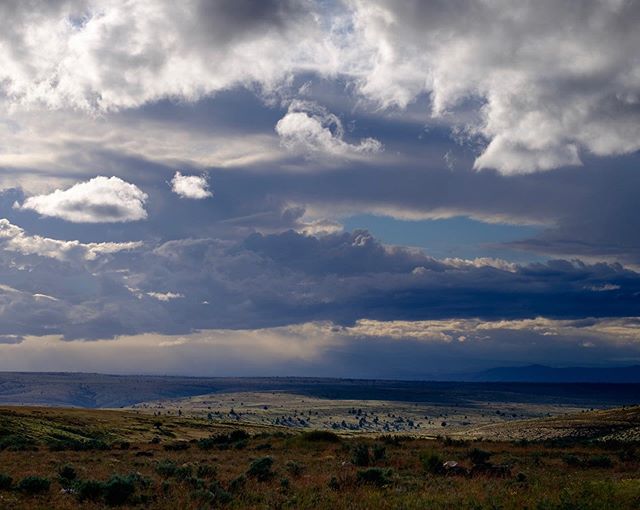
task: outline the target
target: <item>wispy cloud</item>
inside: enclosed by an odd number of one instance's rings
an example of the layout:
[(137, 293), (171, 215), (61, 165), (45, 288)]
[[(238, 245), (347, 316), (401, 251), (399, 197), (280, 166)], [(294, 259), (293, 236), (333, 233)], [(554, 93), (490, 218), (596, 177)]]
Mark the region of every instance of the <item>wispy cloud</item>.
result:
[(94, 260), (99, 256), (137, 249), (142, 247), (143, 243), (139, 241), (118, 243), (112, 242), (88, 243), (82, 243), (76, 240), (67, 241), (48, 238), (37, 235), (29, 235), (21, 228), (12, 224), (6, 219), (0, 219), (0, 247), (5, 250), (26, 255), (34, 255), (61, 260)]

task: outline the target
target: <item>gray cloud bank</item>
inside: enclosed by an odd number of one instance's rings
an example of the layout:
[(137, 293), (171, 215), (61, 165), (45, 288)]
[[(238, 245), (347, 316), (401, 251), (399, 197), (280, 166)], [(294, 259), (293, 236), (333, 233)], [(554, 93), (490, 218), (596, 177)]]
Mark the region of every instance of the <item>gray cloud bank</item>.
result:
[[(200, 238), (171, 240), (155, 246), (123, 244), (91, 245), (72, 243), (81, 256), (65, 257), (66, 243), (34, 237), (5, 221), (2, 240), (8, 247), (0, 252), (0, 275), (3, 281), (0, 335), (29, 335), (60, 334), (67, 338), (90, 339), (151, 332), (166, 334), (188, 333), (202, 329), (239, 329), (273, 327), (313, 321), (327, 321), (348, 326), (363, 318), (386, 321), (473, 318), (492, 320), (533, 318), (540, 316), (561, 319), (588, 317), (619, 317), (635, 315), (640, 299), (640, 277), (618, 264), (591, 264), (562, 260), (520, 265), (491, 260), (436, 260), (415, 249), (383, 246), (364, 230), (313, 237), (290, 231), (277, 234), (253, 234), (240, 241)], [(23, 248), (34, 241), (39, 248)]]

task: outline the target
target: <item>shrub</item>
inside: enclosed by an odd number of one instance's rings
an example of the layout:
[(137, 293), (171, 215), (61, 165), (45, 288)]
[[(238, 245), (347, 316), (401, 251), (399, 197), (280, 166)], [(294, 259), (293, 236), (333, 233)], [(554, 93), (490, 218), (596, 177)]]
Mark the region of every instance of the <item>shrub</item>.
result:
[(209, 490), (213, 497), (213, 501), (223, 505), (229, 503), (233, 498), (232, 494), (224, 489), (219, 482), (215, 481), (209, 485)]
[(335, 443), (341, 441), (340, 437), (336, 434), (330, 431), (320, 430), (315, 430), (311, 431), (305, 432), (300, 435), (302, 440), (310, 442), (331, 442)]
[(331, 478), (328, 484), (329, 488), (336, 491), (340, 489), (340, 484), (337, 478), (335, 476)]
[(374, 485), (380, 487), (387, 485), (391, 482), (390, 475), (391, 477), (391, 470), (386, 470), (379, 468), (374, 467), (358, 471), (357, 475), (357, 479), (359, 483), (364, 484)]
[(368, 446), (363, 444), (358, 444), (354, 446), (352, 453), (352, 461), (354, 465), (359, 466), (368, 466), (370, 462), (370, 455)]
[(601, 468), (608, 468), (612, 467), (613, 463), (610, 457), (603, 455), (597, 455), (590, 457), (586, 462), (587, 467)]
[(15, 435), (8, 435), (4, 437), (0, 437), (0, 451), (4, 450), (13, 451), (38, 451), (34, 441), (30, 439)]
[(229, 485), (229, 491), (232, 493), (238, 493), (238, 492), (242, 491), (246, 484), (246, 478), (244, 475), (240, 475), (240, 476), (232, 480)]
[(206, 504), (211, 505), (214, 499), (214, 495), (210, 491), (203, 489), (198, 489), (191, 492), (190, 496), (192, 500), (196, 500)]
[(197, 467), (196, 473), (198, 477), (203, 478), (214, 478), (217, 474), (217, 470), (216, 466), (206, 464), (202, 464)]
[(197, 477), (190, 476), (190, 477), (185, 478), (184, 481), (195, 489), (200, 489), (204, 488), (206, 484), (205, 480), (202, 479)]
[(433, 474), (439, 474), (443, 472), (443, 465), (444, 461), (442, 457), (438, 454), (434, 452), (430, 452), (421, 456), (421, 461), (424, 468), (426, 472)]
[(176, 468), (175, 473), (176, 478), (180, 479), (181, 480), (185, 480), (191, 477), (193, 473), (193, 466), (189, 464), (185, 464), (181, 466)]
[(128, 476), (124, 477), (119, 475), (113, 475), (104, 485), (104, 500), (107, 505), (113, 506), (125, 504), (135, 492), (135, 478), (132, 476)]
[(72, 465), (66, 464), (59, 469), (58, 474), (60, 479), (64, 481), (70, 482), (71, 481), (76, 480), (77, 476), (76, 470)]
[(190, 444), (186, 441), (173, 441), (175, 442), (168, 443), (162, 446), (167, 451), (182, 451), (187, 450), (190, 448)]
[(403, 439), (400, 436), (387, 434), (380, 437), (380, 438), (385, 444), (395, 446), (400, 446)]
[(562, 458), (565, 464), (568, 466), (576, 467), (581, 465), (582, 463), (581, 459), (577, 456), (573, 454), (564, 454)]
[(97, 439), (82, 440), (67, 438), (62, 439), (54, 439), (47, 442), (48, 446), (51, 451), (88, 451), (97, 450), (104, 451), (110, 449), (110, 445), (104, 441)]
[(490, 452), (476, 448), (474, 448), (469, 452), (468, 456), (474, 466), (478, 466), (487, 464), (491, 456)]
[(213, 437), (208, 437), (210, 438), (203, 438), (198, 440), (196, 444), (197, 444), (198, 448), (202, 449), (203, 450), (208, 450), (212, 449), (220, 444), (220, 443), (216, 441)]
[(77, 498), (81, 501), (96, 501), (102, 498), (104, 489), (104, 485), (102, 482), (94, 480), (79, 480), (75, 485), (76, 492)]
[(443, 439), (443, 444), (446, 446), (464, 446), (468, 445), (468, 441), (467, 441), (460, 439), (455, 439), (448, 436)]
[(251, 464), (247, 472), (248, 476), (254, 477), (259, 480), (262, 481), (269, 479), (273, 474), (271, 470), (273, 463), (273, 459), (270, 457), (262, 457), (262, 458), (254, 460)]
[(0, 474), (0, 490), (7, 490), (11, 489), (13, 482), (13, 480), (11, 476), (4, 474)]
[(247, 432), (241, 429), (236, 429), (231, 432), (228, 436), (229, 440), (228, 442), (235, 442), (245, 440), (249, 440), (250, 436)]
[(636, 449), (632, 447), (628, 447), (618, 452), (618, 458), (623, 462), (630, 462), (638, 460), (639, 455)]
[(197, 441), (197, 446), (203, 450), (209, 450), (216, 447), (223, 449), (235, 444), (236, 447), (242, 447), (246, 446), (246, 443), (250, 436), (247, 432), (241, 429), (237, 429), (227, 434), (219, 434), (213, 435), (207, 438), (203, 438)]
[(248, 441), (246, 440), (241, 440), (234, 443), (232, 443), (234, 448), (238, 450), (246, 448), (248, 444)]
[(303, 470), (303, 466), (294, 461), (288, 461), (285, 466), (287, 470), (291, 475), (296, 477), (301, 475)]
[(170, 477), (175, 475), (177, 469), (177, 465), (173, 461), (169, 460), (163, 460), (156, 465), (155, 469), (158, 474), (166, 478)]
[(19, 483), (17, 487), (18, 490), (27, 494), (40, 494), (48, 492), (50, 488), (51, 483), (49, 479), (47, 478), (36, 476), (29, 476), (22, 479)]
[(379, 461), (384, 459), (386, 455), (386, 450), (385, 446), (379, 444), (372, 446), (372, 454), (374, 461)]

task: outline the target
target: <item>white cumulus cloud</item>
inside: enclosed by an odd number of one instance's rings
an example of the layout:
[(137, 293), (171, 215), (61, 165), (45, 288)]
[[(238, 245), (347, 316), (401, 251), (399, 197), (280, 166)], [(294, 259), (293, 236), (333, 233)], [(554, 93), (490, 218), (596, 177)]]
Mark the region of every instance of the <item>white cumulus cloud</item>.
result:
[[(301, 68), (313, 53), (314, 62), (324, 38), (309, 0), (221, 0), (211, 1), (189, 0), (177, 3), (169, 0), (149, 2), (78, 0), (60, 2), (36, 1), (28, 5), (21, 2), (3, 2), (0, 6), (0, 18), (5, 21), (0, 39), (0, 86), (14, 101), (24, 104), (42, 104), (55, 108), (73, 107), (93, 111), (103, 111), (134, 107), (166, 97), (179, 97), (191, 100), (239, 85), (258, 84), (265, 90), (270, 90), (287, 78), (292, 69)], [(326, 52), (325, 62), (331, 63), (330, 52)]]
[(276, 125), (275, 129), (281, 140), (282, 145), (291, 150), (309, 154), (341, 156), (350, 156), (375, 153), (382, 151), (382, 145), (379, 141), (372, 138), (364, 138), (354, 145), (344, 141), (344, 128), (339, 118), (322, 107), (312, 102), (296, 100), (291, 103), (286, 114)]
[[(383, 107), (405, 107), (421, 94), (430, 94), (432, 115), (451, 122), (467, 134), (483, 136), (488, 143), (475, 162), (476, 169), (494, 168), (506, 174), (525, 173), (581, 163), (580, 154), (582, 150), (601, 156), (629, 153), (640, 149), (640, 62), (636, 56), (640, 43), (640, 6), (637, 2), (585, 0), (575, 4), (550, 0), (515, 2), (508, 1), (386, 0), (353, 0), (354, 40), (348, 51), (351, 70), (357, 77), (360, 93)], [(473, 112), (475, 120), (456, 123), (456, 109)]]
[(202, 199), (210, 197), (213, 195), (209, 188), (209, 184), (206, 176), (202, 175), (183, 175), (181, 172), (177, 171), (171, 181), (171, 190), (182, 198), (195, 199)]
[(126, 222), (146, 219), (147, 213), (144, 207), (148, 195), (140, 190), (136, 185), (129, 183), (117, 177), (110, 177), (98, 176), (86, 182), (78, 183), (65, 190), (56, 190), (52, 193), (44, 195), (38, 195), (27, 198), (22, 205), (16, 204), (16, 208), (35, 211), (44, 216), (55, 217), (77, 223), (97, 223)]

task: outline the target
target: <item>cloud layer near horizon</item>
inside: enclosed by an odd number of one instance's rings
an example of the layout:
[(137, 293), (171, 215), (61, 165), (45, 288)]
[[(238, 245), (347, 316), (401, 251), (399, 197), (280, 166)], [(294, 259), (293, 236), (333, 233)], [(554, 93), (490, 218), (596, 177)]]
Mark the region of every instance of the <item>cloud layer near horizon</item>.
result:
[[(588, 264), (561, 260), (522, 265), (496, 260), (434, 259), (415, 249), (384, 246), (365, 231), (328, 234), (321, 237), (308, 236), (291, 231), (269, 235), (255, 234), (236, 242), (207, 238), (174, 240), (150, 247), (137, 243), (81, 244), (31, 236), (5, 220), (2, 235), (3, 249), (0, 267), (6, 303), (0, 310), (0, 335), (60, 334), (70, 339), (96, 339), (149, 332), (164, 334), (189, 333), (202, 329), (239, 329), (273, 327), (312, 321), (327, 321), (348, 326), (362, 319), (385, 321), (409, 321), (478, 318), (491, 321), (545, 317), (563, 319), (579, 317), (621, 317), (633, 315), (640, 301), (640, 276), (616, 264)], [(31, 308), (36, 294), (50, 297), (38, 302), (38, 313)]]
[(327, 322), (314, 322), (283, 327), (247, 330), (206, 330), (191, 334), (167, 336), (152, 334), (119, 337), (117, 341), (69, 342), (52, 335), (40, 338), (29, 337), (0, 339), (0, 370), (76, 371), (79, 366), (90, 372), (133, 374), (147, 373), (169, 375), (216, 376), (276, 376), (287, 375), (359, 378), (393, 378), (410, 379), (450, 377), (502, 365), (529, 363), (549, 363), (550, 358), (558, 365), (600, 365), (604, 357), (609, 360), (614, 357), (617, 362), (636, 363), (640, 358), (640, 349), (637, 342), (639, 318), (566, 321), (539, 319), (489, 322), (473, 320), (425, 321), (418, 323), (360, 321), (351, 327), (343, 327)]

